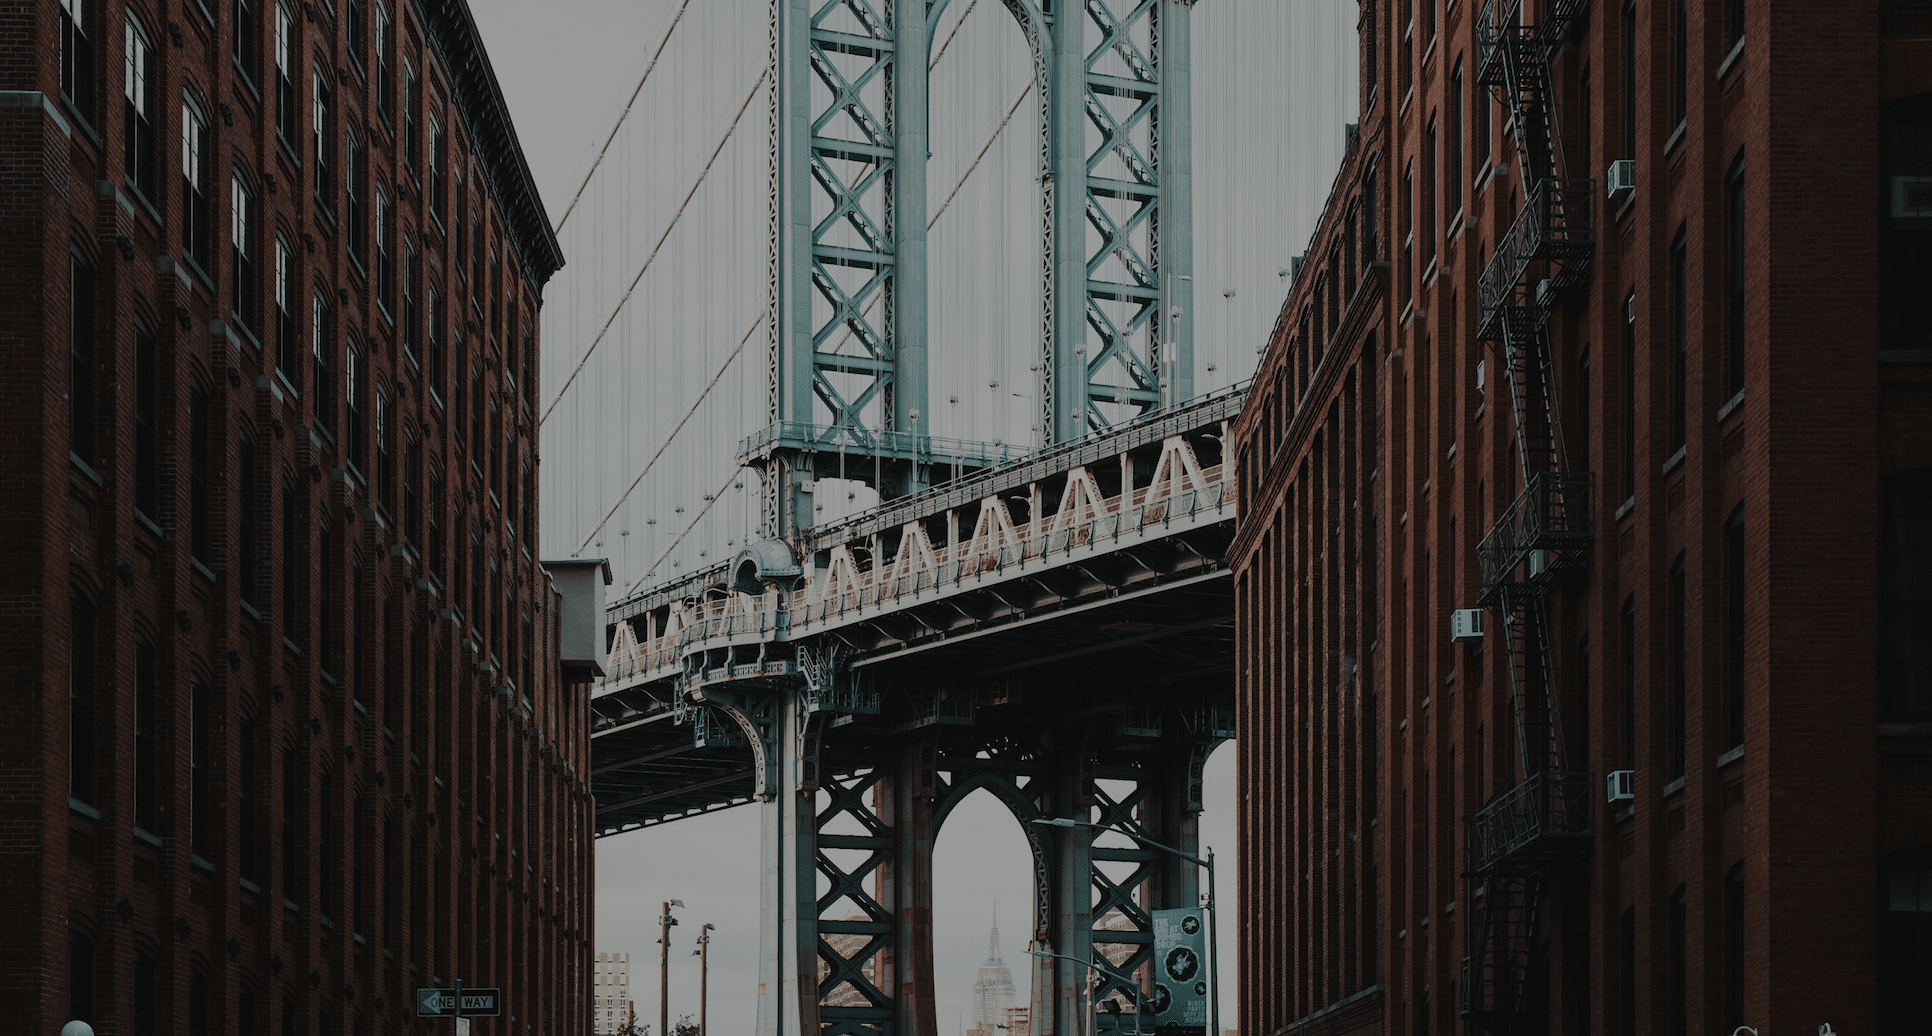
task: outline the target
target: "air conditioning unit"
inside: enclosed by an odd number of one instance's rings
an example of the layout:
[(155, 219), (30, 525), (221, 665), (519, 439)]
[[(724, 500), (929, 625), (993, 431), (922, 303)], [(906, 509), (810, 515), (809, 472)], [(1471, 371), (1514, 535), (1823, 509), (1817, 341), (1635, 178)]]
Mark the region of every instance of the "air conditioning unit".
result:
[(1631, 159), (1621, 159), (1611, 163), (1606, 173), (1607, 197), (1614, 202), (1620, 202), (1631, 194), (1635, 188), (1635, 161)]
[(1932, 219), (1932, 176), (1893, 176), (1891, 180), (1891, 216), (1895, 218)]
[(1481, 641), (1484, 636), (1484, 612), (1480, 609), (1459, 609), (1451, 611), (1451, 642)]
[(1527, 560), (1528, 578), (1533, 580), (1545, 575), (1550, 569), (1554, 560), (1553, 552), (1547, 549), (1536, 549), (1529, 552)]
[(1633, 802), (1635, 798), (1634, 785), (1634, 769), (1611, 770), (1606, 776), (1606, 800), (1611, 804)]

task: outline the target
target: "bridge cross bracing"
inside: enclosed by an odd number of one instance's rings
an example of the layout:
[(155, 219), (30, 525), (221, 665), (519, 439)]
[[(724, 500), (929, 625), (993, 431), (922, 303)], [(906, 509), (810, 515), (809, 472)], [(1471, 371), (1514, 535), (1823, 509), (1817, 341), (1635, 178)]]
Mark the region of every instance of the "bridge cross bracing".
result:
[[(730, 805), (755, 803), (763, 815), (766, 913), (759, 1032), (931, 1032), (931, 853), (937, 829), (964, 795), (986, 788), (1022, 819), (1075, 816), (1094, 825), (1078, 831), (1026, 829), (1035, 864), (1034, 946), (1138, 974), (1151, 948), (1150, 909), (1196, 901), (1195, 873), (1119, 837), (1127, 831), (1193, 851), (1201, 761), (1232, 732), (1230, 599), (1220, 558), (1235, 519), (1232, 473), (1219, 448), (1242, 392), (1195, 398), (1187, 26), (1192, 5), (1181, 0), (1090, 0), (1080, 5), (982, 0), (1021, 28), (1034, 68), (1005, 117), (1038, 133), (1039, 313), (1033, 393), (1040, 449), (939, 436), (927, 391), (932, 289), (920, 268), (923, 231), (933, 229), (919, 130), (931, 103), (901, 68), (935, 64), (976, 0), (775, 0), (767, 68), (743, 100), (752, 117), (769, 100), (771, 258), (766, 309), (730, 332), (742, 349), (765, 331), (766, 423), (746, 422), (738, 456), (763, 487), (762, 537), (725, 562), (624, 598), (612, 607), (610, 676), (595, 702), (600, 833), (616, 833)], [(1133, 1006), (1116, 984), (1061, 961), (1035, 961), (1037, 1031), (1079, 1033), (1093, 1000)], [(882, 499), (876, 509), (827, 526), (810, 496), (825, 483), (864, 482)], [(716, 162), (726, 143), (707, 136), (699, 150)], [(672, 237), (664, 230), (632, 289)]]

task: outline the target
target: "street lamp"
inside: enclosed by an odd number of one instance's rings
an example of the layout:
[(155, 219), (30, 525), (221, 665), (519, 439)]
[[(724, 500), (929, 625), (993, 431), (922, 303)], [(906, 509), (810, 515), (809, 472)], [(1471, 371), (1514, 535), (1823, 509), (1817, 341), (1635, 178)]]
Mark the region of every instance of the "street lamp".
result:
[(711, 939), (709, 933), (715, 930), (715, 925), (707, 923), (702, 926), (700, 934), (696, 941), (700, 947), (691, 953), (701, 957), (700, 1005), (699, 1018), (699, 1036), (707, 1036), (708, 990), (708, 946)]
[(659, 921), (661, 930), (660, 945), (661, 950), (660, 959), (661, 985), (660, 996), (660, 1034), (668, 1034), (669, 1030), (668, 1017), (668, 962), (669, 928), (679, 923), (670, 913), (673, 907), (684, 908), (683, 901), (676, 899), (664, 901)]
[[(1135, 1036), (1145, 1036), (1146, 1032), (1142, 1027), (1144, 995), (1137, 980), (1096, 964), (1091, 961), (1048, 951), (1034, 949), (1027, 951), (1030, 955), (1060, 959), (1083, 965), (1133, 990), (1135, 998)], [(1087, 1012), (1089, 1033), (1096, 1027), (1092, 1016), (1094, 1012), (1091, 1003), (1091, 985), (1087, 990), (1089, 1008)]]
[[(1218, 963), (1219, 926), (1218, 922), (1214, 854), (1211, 847), (1206, 848), (1204, 856), (1198, 856), (1155, 841), (1132, 831), (1108, 828), (1146, 847), (1160, 851), (1204, 869), (1207, 874), (1207, 889), (1201, 900), (1209, 921), (1208, 958), (1212, 994), (1209, 999), (1209, 1036), (1222, 1036), (1219, 1021), (1220, 977)], [(1033, 818), (1030, 823), (1041, 826), (1068, 829), (1093, 829), (1091, 822), (1069, 818)]]

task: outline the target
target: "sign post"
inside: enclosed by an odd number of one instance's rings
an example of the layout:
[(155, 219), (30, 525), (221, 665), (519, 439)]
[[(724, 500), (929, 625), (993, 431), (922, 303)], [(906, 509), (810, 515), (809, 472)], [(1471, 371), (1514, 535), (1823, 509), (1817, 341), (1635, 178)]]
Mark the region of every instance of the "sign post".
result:
[(478, 1017), (497, 1017), (501, 1015), (502, 992), (500, 988), (488, 988), (472, 987), (466, 990), (459, 980), (452, 988), (418, 988), (415, 1015), (426, 1018), (449, 1017), (455, 1019), (458, 1036), (462, 1036), (467, 1030), (466, 1021)]

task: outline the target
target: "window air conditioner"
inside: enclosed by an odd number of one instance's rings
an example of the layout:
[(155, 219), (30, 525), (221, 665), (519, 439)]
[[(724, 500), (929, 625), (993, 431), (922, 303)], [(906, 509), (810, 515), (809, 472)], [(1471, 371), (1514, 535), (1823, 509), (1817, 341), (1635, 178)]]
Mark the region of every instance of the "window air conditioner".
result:
[(1529, 552), (1527, 560), (1528, 578), (1533, 579), (1541, 577), (1549, 571), (1554, 559), (1552, 552), (1547, 549), (1536, 549)]
[(1481, 641), (1484, 636), (1484, 628), (1483, 624), (1484, 612), (1480, 609), (1458, 609), (1451, 612), (1451, 642)]
[(1606, 799), (1611, 804), (1634, 801), (1634, 770), (1623, 769), (1609, 772), (1606, 777)]
[(1607, 197), (1614, 202), (1620, 202), (1635, 190), (1635, 161), (1631, 159), (1621, 159), (1611, 163), (1606, 173)]

